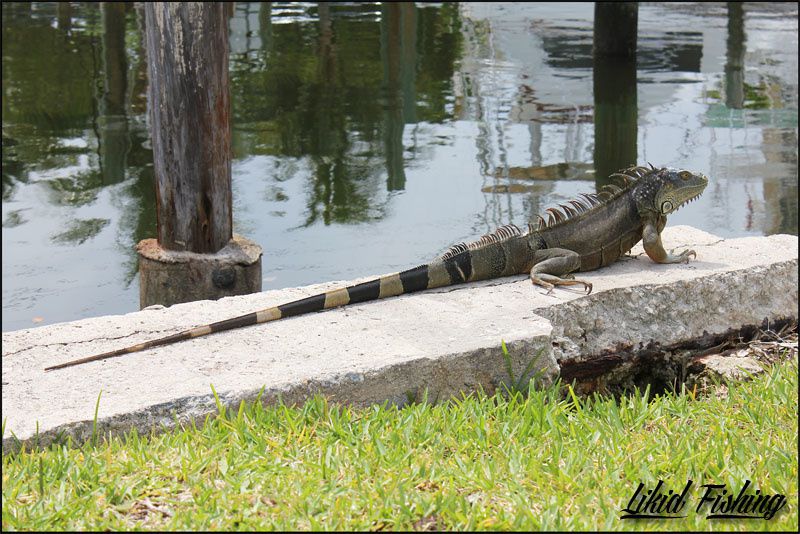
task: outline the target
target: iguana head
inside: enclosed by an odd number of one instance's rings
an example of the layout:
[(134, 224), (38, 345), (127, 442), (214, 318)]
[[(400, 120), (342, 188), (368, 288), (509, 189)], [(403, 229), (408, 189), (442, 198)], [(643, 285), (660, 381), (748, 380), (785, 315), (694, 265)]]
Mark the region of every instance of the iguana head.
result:
[(675, 211), (683, 205), (698, 197), (704, 190), (708, 183), (708, 179), (705, 175), (685, 170), (666, 168), (652, 170), (640, 178), (634, 188), (634, 195), (640, 212), (654, 212), (661, 215), (666, 215)]

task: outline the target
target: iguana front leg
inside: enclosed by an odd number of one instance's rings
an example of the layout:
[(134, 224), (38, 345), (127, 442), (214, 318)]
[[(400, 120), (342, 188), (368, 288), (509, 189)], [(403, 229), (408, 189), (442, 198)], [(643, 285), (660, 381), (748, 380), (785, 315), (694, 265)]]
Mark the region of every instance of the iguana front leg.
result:
[(581, 280), (573, 279), (563, 279), (571, 273), (580, 269), (580, 255), (572, 250), (557, 248), (549, 248), (536, 251), (534, 255), (534, 264), (530, 271), (530, 276), (532, 283), (547, 288), (549, 295), (555, 286), (583, 285), (589, 295), (592, 290), (592, 284)]
[(696, 254), (694, 250), (685, 250), (677, 255), (672, 255), (673, 249), (668, 254), (662, 245), (660, 233), (658, 230), (657, 223), (651, 222), (647, 222), (644, 227), (643, 232), (643, 245), (647, 254), (654, 262), (661, 263), (688, 263), (690, 255), (696, 258)]

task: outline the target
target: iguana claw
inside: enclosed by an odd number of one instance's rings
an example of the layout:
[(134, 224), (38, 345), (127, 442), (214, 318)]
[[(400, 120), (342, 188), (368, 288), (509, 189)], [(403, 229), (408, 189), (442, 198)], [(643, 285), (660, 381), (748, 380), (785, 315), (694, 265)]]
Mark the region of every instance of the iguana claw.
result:
[(679, 262), (688, 263), (689, 261), (689, 257), (691, 256), (696, 260), (696, 252), (693, 250), (685, 250), (678, 255), (674, 255), (673, 253), (675, 249), (670, 250), (669, 258), (673, 260), (669, 263), (681, 263)]

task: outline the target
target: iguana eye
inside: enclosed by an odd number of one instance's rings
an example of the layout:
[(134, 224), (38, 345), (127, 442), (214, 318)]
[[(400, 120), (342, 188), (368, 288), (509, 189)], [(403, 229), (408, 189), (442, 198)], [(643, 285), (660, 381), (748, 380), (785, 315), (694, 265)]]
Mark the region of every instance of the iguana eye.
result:
[(682, 171), (679, 173), (679, 177), (683, 180), (687, 180), (691, 177), (691, 173), (687, 171)]

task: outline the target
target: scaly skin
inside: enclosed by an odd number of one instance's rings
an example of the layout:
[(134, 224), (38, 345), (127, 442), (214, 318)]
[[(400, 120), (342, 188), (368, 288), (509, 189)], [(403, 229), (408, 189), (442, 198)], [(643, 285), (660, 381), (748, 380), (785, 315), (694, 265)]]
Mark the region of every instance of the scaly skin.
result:
[(610, 264), (629, 251), (631, 247), (642, 239), (647, 256), (657, 263), (671, 263), (688, 262), (689, 256), (697, 256), (693, 250), (684, 251), (677, 255), (665, 251), (661, 242), (660, 234), (666, 224), (666, 217), (683, 205), (699, 196), (709, 181), (704, 175), (683, 170), (667, 169), (646, 169), (641, 167), (627, 170), (640, 176), (623, 175), (636, 180), (602, 204), (560, 223), (541, 230), (540, 234), (547, 248), (538, 252), (530, 273), (532, 282), (552, 290), (553, 286), (581, 284), (590, 293), (592, 285), (586, 281), (562, 278), (570, 273), (578, 271), (589, 271)]
[(633, 167), (618, 174), (627, 181), (624, 189), (611, 187), (597, 194), (590, 194), (561, 207), (563, 211), (551, 208), (547, 223), (540, 217), (538, 227), (531, 226), (526, 234), (514, 225), (507, 225), (473, 243), (455, 245), (442, 256), (427, 264), (352, 286), (331, 291), (113, 351), (51, 366), (46, 371), (119, 356), (214, 333), (322, 310), (450, 285), (528, 273), (533, 283), (548, 289), (548, 294), (556, 286), (582, 285), (588, 294), (593, 288), (589, 282), (573, 279), (571, 273), (593, 270), (610, 264), (629, 251), (639, 240), (643, 240), (645, 251), (652, 260), (659, 263), (688, 262), (690, 256), (697, 256), (692, 249), (675, 255), (664, 250), (660, 237), (667, 215), (701, 194), (708, 182), (705, 176), (682, 170)]

